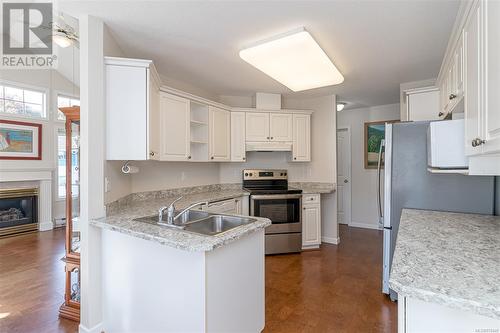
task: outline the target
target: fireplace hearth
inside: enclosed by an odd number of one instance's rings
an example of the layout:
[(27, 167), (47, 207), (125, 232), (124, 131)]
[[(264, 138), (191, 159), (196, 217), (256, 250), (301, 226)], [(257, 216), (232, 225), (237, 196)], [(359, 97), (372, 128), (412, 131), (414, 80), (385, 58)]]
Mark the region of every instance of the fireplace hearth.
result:
[(19, 188), (17, 189), (0, 189), (0, 237), (5, 237), (38, 230), (38, 188)]

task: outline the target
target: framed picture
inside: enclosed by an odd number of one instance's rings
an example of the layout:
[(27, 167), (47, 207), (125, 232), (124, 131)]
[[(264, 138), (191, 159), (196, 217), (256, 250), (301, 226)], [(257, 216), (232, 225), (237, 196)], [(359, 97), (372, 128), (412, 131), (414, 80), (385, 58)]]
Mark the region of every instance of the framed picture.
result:
[(0, 119), (0, 159), (21, 160), (41, 160), (42, 156), (42, 124), (5, 120)]
[[(364, 123), (364, 161), (365, 169), (376, 169), (378, 164), (379, 152), (381, 142), (385, 137), (385, 124), (399, 122), (399, 120), (389, 120), (385, 121), (368, 122)], [(384, 167), (384, 155), (382, 154), (381, 166)]]

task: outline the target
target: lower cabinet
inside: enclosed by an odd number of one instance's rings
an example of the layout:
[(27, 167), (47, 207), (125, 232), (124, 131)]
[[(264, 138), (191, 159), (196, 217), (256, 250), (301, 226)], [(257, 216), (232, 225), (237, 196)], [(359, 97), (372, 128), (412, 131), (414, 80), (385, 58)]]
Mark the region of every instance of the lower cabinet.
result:
[(304, 194), (302, 200), (303, 204), (302, 219), (302, 249), (308, 249), (319, 248), (321, 241), (321, 219), (320, 194)]

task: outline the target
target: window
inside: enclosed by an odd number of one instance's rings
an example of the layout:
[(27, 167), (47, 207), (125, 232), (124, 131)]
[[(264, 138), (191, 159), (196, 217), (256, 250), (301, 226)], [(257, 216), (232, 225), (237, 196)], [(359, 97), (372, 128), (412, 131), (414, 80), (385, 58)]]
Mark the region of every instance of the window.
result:
[[(64, 128), (58, 128), (57, 131), (57, 190), (58, 198), (62, 199), (66, 197), (66, 134)], [(79, 154), (79, 146), (78, 139), (74, 138), (72, 141), (72, 187), (72, 191), (73, 197), (79, 197), (79, 174), (78, 170), (79, 160), (78, 162)]]
[(7, 85), (0, 85), (0, 112), (3, 113), (34, 118), (46, 118), (45, 106), (46, 94), (42, 91), (28, 89)]
[(64, 115), (58, 108), (63, 107), (80, 106), (80, 100), (78, 99), (67, 96), (62, 95), (58, 95), (57, 100), (57, 104), (58, 110), (57, 119), (60, 120), (65, 120), (65, 116)]

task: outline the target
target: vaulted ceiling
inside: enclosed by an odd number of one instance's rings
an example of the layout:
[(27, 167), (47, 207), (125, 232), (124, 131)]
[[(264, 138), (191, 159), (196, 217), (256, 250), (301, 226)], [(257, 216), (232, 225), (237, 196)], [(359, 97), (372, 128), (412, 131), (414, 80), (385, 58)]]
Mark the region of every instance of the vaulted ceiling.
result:
[[(130, 57), (152, 59), (162, 75), (197, 86), (218, 95), (235, 95), (250, 96), (257, 91), (299, 96), (323, 95), (334, 93), (352, 105), (369, 106), (399, 102), (399, 83), (433, 78), (437, 76), (459, 6), (459, 0), (369, 1), (343, 1), (134, 1), (60, 1), (60, 9), (76, 16), (85, 13), (102, 18), (120, 47)], [(250, 43), (291, 30), (304, 26), (313, 36), (345, 76), (345, 82), (339, 85), (295, 93), (240, 59), (237, 52)]]

